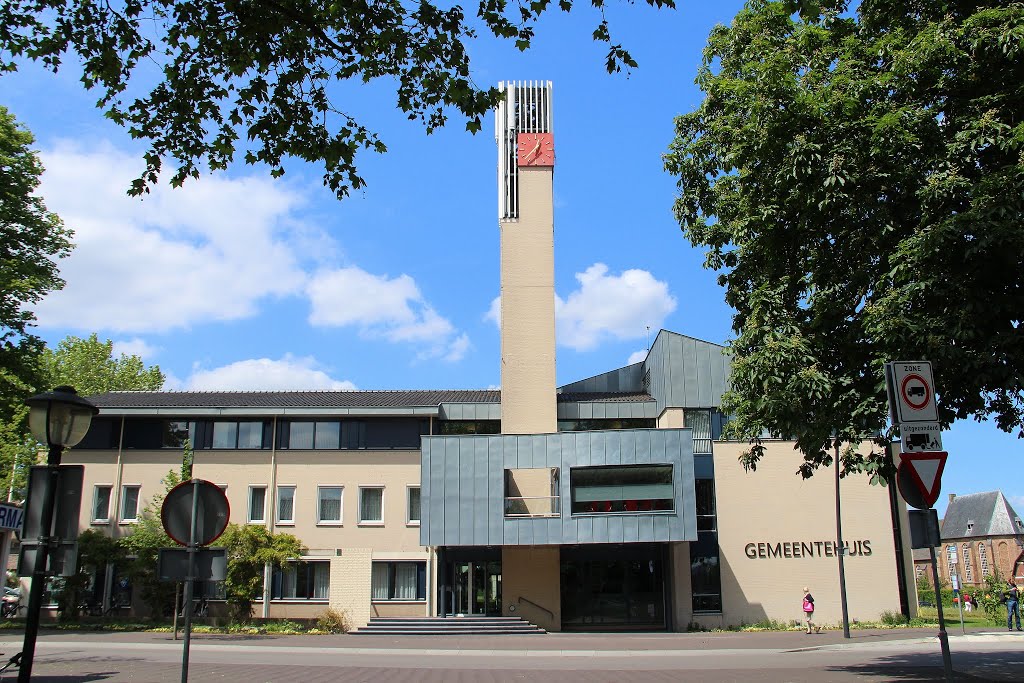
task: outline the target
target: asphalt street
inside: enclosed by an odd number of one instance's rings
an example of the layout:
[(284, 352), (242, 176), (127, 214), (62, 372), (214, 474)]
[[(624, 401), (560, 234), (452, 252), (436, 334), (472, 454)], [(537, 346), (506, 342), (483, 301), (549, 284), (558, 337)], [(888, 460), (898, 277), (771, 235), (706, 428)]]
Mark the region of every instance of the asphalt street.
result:
[[(654, 634), (555, 634), (524, 636), (399, 637), (375, 636), (254, 636), (200, 635), (193, 637), (188, 681), (239, 681), (244, 683), (346, 681), (550, 681), (558, 683), (704, 681), (944, 681), (939, 647), (934, 630), (853, 631), (848, 641), (837, 631), (808, 636), (802, 632)], [(43, 631), (38, 642), (33, 681), (71, 683), (91, 681), (181, 681), (182, 642), (164, 633), (96, 633)], [(957, 681), (1024, 681), (1024, 634), (997, 631), (961, 633), (950, 632), (950, 644)], [(7, 632), (0, 636), (0, 650), (8, 656), (21, 648), (20, 633)], [(0, 674), (0, 681), (14, 681), (16, 673)]]

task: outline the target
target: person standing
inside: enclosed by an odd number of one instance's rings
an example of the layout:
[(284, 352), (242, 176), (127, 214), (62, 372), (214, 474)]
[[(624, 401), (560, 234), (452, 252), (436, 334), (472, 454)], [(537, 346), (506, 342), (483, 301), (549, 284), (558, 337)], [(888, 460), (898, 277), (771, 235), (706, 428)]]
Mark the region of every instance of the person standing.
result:
[(820, 634), (820, 626), (816, 626), (813, 622), (814, 606), (814, 598), (810, 593), (808, 588), (804, 587), (803, 592), (804, 592), (802, 608), (805, 616), (806, 626), (806, 633), (809, 634), (813, 631)]
[(1013, 625), (1014, 618), (1016, 625), (1016, 631), (1022, 631), (1021, 624), (1019, 606), (1019, 590), (1014, 581), (1010, 578), (1007, 582), (1007, 587), (1004, 593), (1004, 597), (1007, 610), (1007, 626), (1010, 631), (1014, 630)]

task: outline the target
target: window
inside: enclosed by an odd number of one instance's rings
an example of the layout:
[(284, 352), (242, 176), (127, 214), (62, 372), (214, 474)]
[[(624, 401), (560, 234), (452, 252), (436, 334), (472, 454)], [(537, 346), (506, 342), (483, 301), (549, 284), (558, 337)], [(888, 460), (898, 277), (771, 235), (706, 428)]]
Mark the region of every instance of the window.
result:
[(236, 422), (215, 422), (213, 426), (213, 442), (212, 447), (216, 449), (234, 449), (237, 445), (237, 440), (238, 426)]
[(342, 487), (318, 487), (318, 523), (342, 523)]
[(445, 435), (476, 434), (500, 434), (500, 420), (444, 420), (438, 422), (438, 434)]
[(560, 468), (543, 467), (541, 468), (520, 468), (504, 470), (505, 497), (504, 512), (505, 517), (559, 517), (561, 512), (560, 499)]
[(426, 594), (426, 581), (425, 562), (373, 562), (372, 566), (371, 589), (371, 600), (376, 601), (399, 600), (411, 601), (416, 600), (425, 600)]
[(979, 543), (978, 546), (979, 562), (983, 578), (990, 575), (990, 570), (986, 547), (983, 543)]
[(915, 564), (915, 574), (917, 579), (921, 579), (924, 574), (925, 566), (921, 564)]
[(110, 503), (112, 486), (108, 485), (97, 485), (94, 489), (92, 522), (109, 523)]
[(374, 524), (383, 523), (383, 488), (378, 487), (368, 488), (360, 488), (360, 523), (367, 524)]
[(964, 578), (965, 582), (973, 583), (973, 571), (970, 550), (970, 544), (964, 543), (962, 546), (962, 558), (964, 570)]
[(421, 487), (408, 487), (408, 522), (411, 524), (419, 524), (421, 517)]
[(274, 567), (272, 576), (271, 599), (308, 600), (327, 600), (329, 596), (330, 574), (330, 561), (301, 561), (289, 562), (284, 568)]
[(698, 532), (709, 531), (717, 531), (714, 480), (712, 479), (695, 479), (696, 514), (697, 528)]
[(278, 492), (277, 515), (277, 523), (282, 524), (294, 524), (294, 510), (295, 486), (278, 486)]
[(609, 418), (607, 419), (563, 420), (557, 421), (557, 428), (559, 432), (631, 429), (656, 428), (656, 418)]
[(181, 448), (187, 444), (195, 445), (195, 433), (196, 423), (185, 421), (174, 421), (170, 420), (163, 423), (162, 442), (162, 446), (166, 448)]
[(138, 419), (125, 419), (123, 437), (124, 447), (130, 449), (159, 449), (163, 447), (163, 440), (164, 420), (156, 419), (142, 418)]
[(281, 447), (295, 450), (326, 449), (338, 449), (340, 445), (341, 422), (337, 421), (293, 421), (282, 426)]
[(570, 486), (572, 502), (572, 514), (601, 513), (627, 513), (661, 511), (670, 511), (674, 510), (673, 468), (671, 464), (659, 465), (605, 466), (571, 468), (570, 473)]
[(317, 449), (338, 449), (340, 446), (340, 422), (317, 422), (315, 425), (315, 432), (314, 447)]
[(261, 523), (265, 522), (266, 486), (250, 486), (249, 492), (248, 523)]
[(712, 450), (711, 410), (684, 410), (684, 426), (692, 430), (693, 446), (693, 450), (694, 454), (710, 454)]
[(721, 577), (717, 532), (699, 532), (697, 541), (690, 544), (692, 605), (693, 613), (718, 613), (722, 612)]
[(121, 508), (121, 521), (126, 522), (132, 522), (137, 521), (140, 486), (136, 485), (126, 485), (122, 487)]
[(970, 534), (974, 526), (974, 524), (973, 520), (969, 520), (967, 524), (966, 531), (969, 535)]
[(120, 418), (102, 418), (96, 417), (91, 421), (89, 429), (84, 438), (75, 446), (75, 450), (117, 448), (120, 431)]
[(258, 421), (238, 422), (238, 439), (237, 448), (242, 449), (261, 449), (263, 440), (263, 423)]
[(263, 421), (217, 421), (213, 423), (211, 447), (215, 449), (261, 449), (265, 447), (269, 447), (269, 443), (265, 443), (264, 434), (269, 433)]

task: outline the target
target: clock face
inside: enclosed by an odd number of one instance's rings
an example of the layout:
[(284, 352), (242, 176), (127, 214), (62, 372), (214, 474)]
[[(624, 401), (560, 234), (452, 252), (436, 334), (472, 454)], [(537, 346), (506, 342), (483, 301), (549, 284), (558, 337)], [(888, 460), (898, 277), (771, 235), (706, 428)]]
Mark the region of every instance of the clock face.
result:
[(517, 159), (519, 167), (528, 166), (545, 166), (550, 167), (554, 165), (554, 156), (553, 135), (549, 133), (519, 133), (517, 140)]

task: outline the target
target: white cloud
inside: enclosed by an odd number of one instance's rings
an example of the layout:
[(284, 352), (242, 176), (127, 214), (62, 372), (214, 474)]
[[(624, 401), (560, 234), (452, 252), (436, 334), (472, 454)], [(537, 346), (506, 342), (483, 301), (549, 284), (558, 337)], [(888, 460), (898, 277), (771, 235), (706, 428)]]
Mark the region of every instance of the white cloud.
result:
[(468, 335), (463, 334), (452, 341), (444, 358), (447, 362), (457, 362), (463, 358), (471, 345)]
[(158, 353), (160, 349), (150, 344), (141, 338), (136, 337), (131, 339), (118, 340), (113, 341), (112, 355), (116, 358), (122, 355), (131, 356), (137, 356), (144, 360), (150, 359)]
[(643, 349), (634, 352), (630, 355), (625, 365), (630, 365), (641, 362), (645, 360), (648, 354), (648, 349)]
[[(645, 338), (649, 329), (656, 330), (661, 328), (666, 317), (677, 308), (677, 301), (669, 292), (667, 284), (654, 278), (648, 271), (636, 269), (625, 270), (621, 275), (609, 275), (606, 264), (596, 263), (583, 272), (575, 275), (581, 286), (564, 300), (555, 295), (556, 336), (558, 344), (582, 351), (591, 350), (607, 337), (622, 340)], [(483, 317), (501, 327), (500, 311), (500, 296), (494, 299)], [(637, 351), (630, 356), (630, 363), (638, 362), (646, 357), (646, 351)]]
[(339, 269), (321, 271), (310, 280), (306, 288), (311, 304), (310, 325), (327, 327), (355, 327), (363, 335), (370, 338), (383, 338), (389, 341), (412, 343), (418, 346), (420, 358), (440, 358), (450, 361), (460, 360), (470, 346), (468, 337), (461, 333), (445, 318), (440, 315), (426, 302), (413, 278), (405, 274), (390, 279), (387, 275), (375, 275), (352, 266)]
[(489, 308), (483, 319), (486, 321), (490, 321), (500, 328), (501, 324), (501, 297), (499, 296), (493, 299)]
[(334, 379), (318, 367), (316, 360), (310, 357), (295, 357), (287, 353), (280, 361), (263, 358), (238, 361), (221, 367), (208, 370), (196, 369), (184, 384), (185, 390), (202, 391), (256, 391), (260, 390), (273, 391), (303, 390), (310, 391), (321, 390), (344, 391), (357, 390), (351, 381)]
[[(40, 326), (124, 332), (166, 331), (207, 321), (234, 320), (254, 315), (262, 298), (300, 294), (306, 277), (300, 265), (298, 245), (318, 241), (318, 232), (294, 220), (293, 213), (303, 202), (302, 195), (284, 183), (260, 177), (206, 176), (175, 190), (165, 183), (152, 187), (152, 193), (141, 199), (125, 196), (125, 190), (139, 169), (138, 159), (104, 144), (88, 149), (73, 143), (62, 143), (42, 156), (46, 169), (40, 189), (49, 209), (59, 214), (74, 232), (75, 251), (59, 265), (67, 287), (46, 297), (35, 309)], [(320, 243), (318, 254), (328, 250)]]
[(582, 351), (594, 349), (603, 339), (610, 338), (622, 340), (645, 338), (648, 328), (659, 329), (668, 315), (676, 309), (677, 302), (669, 292), (667, 284), (654, 278), (648, 271), (636, 269), (624, 270), (621, 275), (609, 275), (606, 264), (596, 263), (575, 276), (581, 286), (563, 301), (556, 296), (556, 331), (559, 344)]

